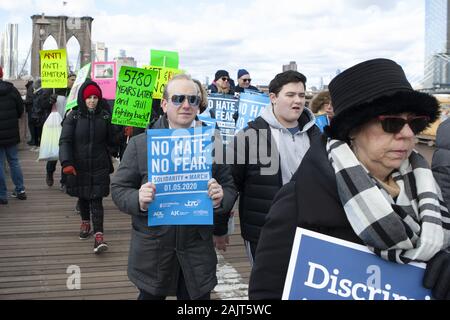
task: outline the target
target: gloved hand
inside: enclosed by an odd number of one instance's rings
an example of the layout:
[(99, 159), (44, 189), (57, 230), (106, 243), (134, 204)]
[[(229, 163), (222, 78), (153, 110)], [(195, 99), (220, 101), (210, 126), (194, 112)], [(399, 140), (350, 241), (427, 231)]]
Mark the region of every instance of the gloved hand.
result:
[(431, 289), (433, 298), (441, 300), (443, 299), (450, 300), (450, 253), (443, 250), (440, 250), (432, 259), (428, 261), (425, 272), (423, 280), (423, 286), (428, 289)]
[(77, 174), (74, 166), (67, 166), (63, 168), (63, 173), (68, 175), (72, 175), (76, 176)]
[(128, 126), (124, 128), (124, 132), (125, 136), (130, 137), (133, 135), (133, 127), (129, 126)]
[(54, 106), (53, 105), (57, 102), (57, 96), (56, 94), (52, 94), (49, 99), (50, 105)]

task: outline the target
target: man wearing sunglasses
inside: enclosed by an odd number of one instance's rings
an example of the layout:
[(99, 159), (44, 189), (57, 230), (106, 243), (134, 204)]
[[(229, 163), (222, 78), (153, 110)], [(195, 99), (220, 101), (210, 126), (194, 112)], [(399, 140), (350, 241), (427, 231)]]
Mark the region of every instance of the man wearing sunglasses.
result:
[(258, 92), (260, 91), (255, 87), (250, 84), (252, 80), (248, 71), (244, 69), (239, 69), (237, 74), (238, 84), (235, 88), (235, 92), (243, 92), (246, 90), (250, 90)]
[[(129, 254), (128, 276), (140, 291), (139, 300), (163, 300), (169, 295), (176, 295), (179, 300), (203, 300), (210, 299), (210, 293), (217, 283), (216, 270), (217, 258), (215, 248), (225, 251), (228, 242), (227, 229), (229, 214), (237, 196), (229, 166), (212, 163), (212, 178), (208, 183), (208, 193), (213, 202), (214, 212), (214, 226), (175, 225), (151, 227), (147, 226), (149, 203), (153, 201), (156, 190), (155, 185), (148, 182), (147, 155), (147, 141), (146, 132), (130, 139), (129, 143), (119, 167), (113, 179), (111, 187), (113, 200), (120, 210), (132, 216), (132, 237)], [(163, 94), (162, 107), (164, 114), (150, 129), (185, 129), (204, 124), (196, 119), (200, 105), (200, 90), (190, 76), (181, 74), (174, 77), (166, 86)]]

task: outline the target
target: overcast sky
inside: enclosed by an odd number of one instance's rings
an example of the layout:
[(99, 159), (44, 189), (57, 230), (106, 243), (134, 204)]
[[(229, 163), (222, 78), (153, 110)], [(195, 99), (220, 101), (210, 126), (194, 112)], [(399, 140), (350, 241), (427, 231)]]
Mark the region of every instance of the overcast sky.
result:
[(138, 1), (116, 0), (68, 0), (64, 1), (44, 0), (0, 0), (0, 21), (4, 23), (19, 23), (19, 61), (23, 62), (30, 48), (32, 24), (30, 17), (35, 14), (78, 16), (93, 16), (92, 40), (104, 42), (109, 49), (110, 60), (119, 55), (119, 49), (125, 49), (128, 56), (134, 56), (140, 66), (149, 63), (150, 49), (178, 51), (180, 55), (180, 67), (203, 82), (208, 75), (211, 81), (217, 69), (227, 69), (232, 78), (236, 78), (237, 70), (243, 67), (250, 72), (254, 84), (267, 84), (290, 61), (296, 61), (300, 72), (304, 73), (308, 79), (307, 86), (319, 86), (322, 77), (326, 85), (338, 70), (343, 70), (359, 62), (372, 58), (383, 57), (395, 60), (402, 66), (413, 85), (419, 85), (423, 75), (424, 45), (424, 0), (275, 0), (219, 1), (191, 0)]

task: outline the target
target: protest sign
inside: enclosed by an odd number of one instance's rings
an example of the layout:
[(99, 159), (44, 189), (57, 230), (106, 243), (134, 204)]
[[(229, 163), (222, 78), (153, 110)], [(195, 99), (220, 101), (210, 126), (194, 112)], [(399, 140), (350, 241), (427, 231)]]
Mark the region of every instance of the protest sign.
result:
[(158, 72), (158, 75), (157, 80), (155, 84), (155, 88), (153, 92), (152, 98), (155, 99), (162, 99), (165, 86), (175, 75), (183, 73), (183, 71), (178, 69), (161, 67), (162, 66), (143, 66), (144, 69), (149, 70), (154, 70)]
[(246, 92), (240, 94), (239, 99), (238, 110), (239, 116), (236, 125), (236, 131), (239, 131), (247, 126), (248, 122), (252, 121), (258, 117), (262, 112), (266, 106), (270, 104), (270, 98), (265, 94)]
[(67, 66), (67, 54), (65, 49), (58, 50), (40, 50), (41, 74), (41, 88), (66, 88), (67, 86), (68, 71)]
[(165, 225), (213, 225), (213, 219), (212, 200), (208, 197), (207, 186), (208, 182), (211, 178), (212, 156), (212, 140), (213, 130), (207, 126), (187, 129), (155, 129), (147, 130), (147, 137), (149, 181), (156, 185), (155, 199), (150, 204), (148, 210), (148, 226)]
[(151, 54), (150, 65), (154, 66), (158, 66), (170, 68), (178, 69), (179, 65), (179, 57), (178, 52), (171, 51), (157, 50), (151, 49)]
[(152, 106), (152, 95), (158, 73), (153, 70), (148, 70), (132, 67), (122, 66), (120, 70), (112, 119), (112, 123), (120, 125), (146, 128), (150, 119)]
[(236, 112), (237, 108), (237, 99), (233, 95), (221, 94), (209, 94), (208, 99), (208, 105), (207, 110), (212, 111), (222, 138), (224, 144), (227, 145), (234, 138), (236, 125), (233, 117)]
[(364, 246), (300, 228), (297, 228), (288, 269), (283, 295), (283, 300), (300, 300), (304, 299), (325, 300), (404, 300), (408, 299), (423, 300), (430, 300), (431, 292), (422, 286), (425, 265), (421, 263), (399, 264), (385, 260), (375, 255)]
[(66, 111), (71, 109), (77, 106), (77, 99), (79, 90), (82, 85), (86, 80), (88, 77), (90, 73), (91, 63), (89, 63), (82, 68), (78, 71), (76, 79), (70, 91), (68, 98), (67, 97)]
[(315, 117), (315, 122), (317, 126), (318, 126), (322, 133), (323, 131), (324, 133), (324, 128), (329, 125), (329, 119), (326, 113), (322, 114), (316, 114)]
[(115, 100), (117, 75), (116, 74), (116, 62), (95, 62), (93, 63), (91, 79), (94, 81), (100, 86), (104, 98), (110, 100)]

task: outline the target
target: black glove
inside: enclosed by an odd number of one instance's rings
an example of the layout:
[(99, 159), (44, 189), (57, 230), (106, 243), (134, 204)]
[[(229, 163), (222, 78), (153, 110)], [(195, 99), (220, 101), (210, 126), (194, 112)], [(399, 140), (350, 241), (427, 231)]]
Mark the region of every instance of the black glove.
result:
[(443, 299), (450, 300), (450, 253), (443, 250), (435, 255), (432, 259), (428, 261), (423, 280), (423, 286), (428, 289), (431, 289), (433, 298), (441, 300)]
[(52, 94), (49, 99), (50, 105), (52, 105), (52, 106), (56, 103), (57, 99), (57, 95), (56, 94)]

